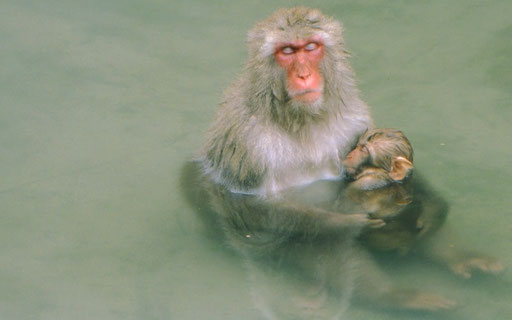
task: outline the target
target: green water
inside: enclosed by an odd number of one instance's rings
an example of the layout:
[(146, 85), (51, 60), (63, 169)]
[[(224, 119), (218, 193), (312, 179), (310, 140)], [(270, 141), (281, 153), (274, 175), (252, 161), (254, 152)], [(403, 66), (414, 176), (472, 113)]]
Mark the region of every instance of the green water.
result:
[[(245, 33), (255, 21), (264, 18), (278, 7), (296, 5), (300, 1), (166, 1), (162, 0), (66, 1), (1, 1), (0, 9), (0, 319), (264, 319), (254, 300), (254, 280), (240, 257), (226, 252), (223, 245), (209, 240), (206, 228), (178, 191), (178, 176), (183, 163), (198, 149), (224, 89), (236, 77), (246, 57)], [(439, 315), (384, 312), (359, 305), (349, 306), (342, 319), (512, 319), (511, 229), (512, 221), (512, 128), (512, 1), (433, 1), (310, 1), (306, 3), (344, 21), (346, 40), (364, 99), (370, 104), (377, 125), (403, 129), (414, 145), (416, 165), (452, 205), (448, 223), (468, 246), (501, 258), (508, 269), (498, 278), (488, 277), (460, 280), (437, 266), (414, 261), (407, 265), (392, 263), (384, 267), (399, 284), (425, 288), (459, 301), (457, 310)]]

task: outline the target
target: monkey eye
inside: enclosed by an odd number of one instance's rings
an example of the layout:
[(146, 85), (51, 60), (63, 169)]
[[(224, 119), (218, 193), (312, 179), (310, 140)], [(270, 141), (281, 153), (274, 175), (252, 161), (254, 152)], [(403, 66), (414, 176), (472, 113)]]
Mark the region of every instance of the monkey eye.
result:
[(293, 53), (294, 51), (292, 47), (288, 46), (283, 48), (282, 47), (281, 52), (284, 54), (288, 55)]
[(317, 43), (311, 42), (312, 43), (308, 43), (305, 47), (306, 50), (308, 51), (312, 51), (316, 49), (317, 47), (318, 49), (318, 45)]

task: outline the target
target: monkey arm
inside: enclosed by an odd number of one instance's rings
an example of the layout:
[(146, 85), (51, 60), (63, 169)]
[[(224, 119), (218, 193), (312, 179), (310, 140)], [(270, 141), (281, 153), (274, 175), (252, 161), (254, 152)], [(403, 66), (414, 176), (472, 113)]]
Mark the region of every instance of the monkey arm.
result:
[(206, 198), (198, 199), (198, 203), (206, 201), (221, 220), (228, 221), (234, 228), (257, 232), (269, 232), (284, 235), (293, 235), (314, 236), (333, 233), (366, 227), (378, 228), (383, 226), (384, 222), (379, 219), (371, 219), (366, 213), (356, 214), (345, 214), (325, 209), (320, 206), (309, 206), (298, 202), (275, 198), (270, 199), (253, 195), (234, 193), (228, 190), (224, 186), (211, 182), (207, 177), (202, 184), (206, 192)]
[(380, 219), (372, 219), (365, 213), (355, 213), (347, 214), (330, 211), (322, 208), (308, 206), (296, 203), (282, 201), (280, 202), (274, 202), (268, 207), (272, 210), (272, 215), (275, 216), (280, 220), (290, 220), (288, 221), (282, 221), (276, 225), (285, 226), (293, 226), (296, 230), (305, 231), (310, 234), (314, 235), (324, 232), (328, 233), (338, 231), (342, 229), (359, 228), (365, 227), (378, 228), (384, 226), (384, 221)]

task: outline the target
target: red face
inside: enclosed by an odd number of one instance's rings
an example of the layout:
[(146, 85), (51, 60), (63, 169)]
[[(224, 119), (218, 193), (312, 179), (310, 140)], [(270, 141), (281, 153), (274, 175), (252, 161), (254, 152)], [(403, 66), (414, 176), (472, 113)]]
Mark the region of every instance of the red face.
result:
[(291, 98), (304, 102), (311, 103), (315, 102), (322, 94), (323, 88), (323, 79), (318, 67), (324, 55), (324, 44), (320, 41), (313, 38), (308, 40), (301, 40), (289, 43), (283, 43), (277, 46), (274, 55), (276, 62), (287, 71), (287, 84), (288, 92)]

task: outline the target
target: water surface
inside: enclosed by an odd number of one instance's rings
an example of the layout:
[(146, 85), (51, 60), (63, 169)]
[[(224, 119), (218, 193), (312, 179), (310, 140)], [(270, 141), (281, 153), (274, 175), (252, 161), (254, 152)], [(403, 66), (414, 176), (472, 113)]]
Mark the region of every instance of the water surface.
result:
[[(0, 319), (264, 319), (258, 275), (242, 258), (208, 236), (208, 227), (185, 202), (177, 186), (182, 164), (196, 152), (215, 113), (223, 89), (238, 75), (246, 56), (245, 33), (255, 23), (279, 7), (300, 4), (296, 1), (129, 1), (3, 1), (0, 5), (0, 38), (2, 42), (0, 78)], [(397, 127), (405, 131), (415, 148), (415, 160), (422, 173), (452, 204), (448, 224), (467, 245), (501, 258), (507, 267), (512, 265), (510, 226), (512, 222), (511, 114), (512, 94), (512, 3), (508, 1), (422, 2), (376, 1), (317, 1), (307, 2), (344, 21), (346, 40), (364, 99), (370, 104), (377, 125)], [(512, 318), (510, 268), (499, 278), (477, 276), (465, 282), (439, 267), (414, 259), (406, 261), (383, 260), (383, 268), (400, 284), (424, 288), (459, 301), (459, 309), (439, 315), (384, 312), (357, 304), (344, 307), (342, 319), (503, 319)], [(280, 298), (302, 290), (301, 278), (262, 272), (269, 285), (270, 297), (279, 306)], [(328, 306), (336, 309), (338, 301), (328, 301)]]

